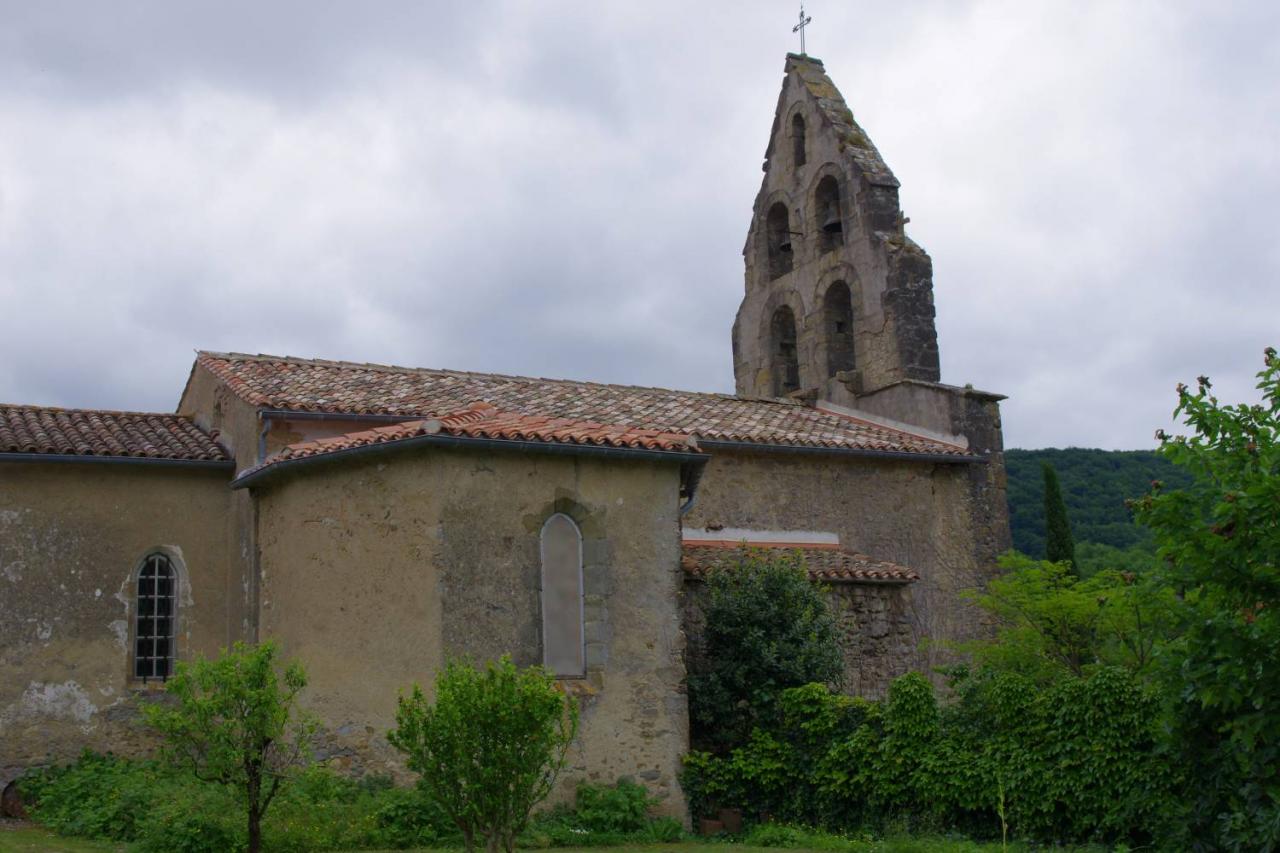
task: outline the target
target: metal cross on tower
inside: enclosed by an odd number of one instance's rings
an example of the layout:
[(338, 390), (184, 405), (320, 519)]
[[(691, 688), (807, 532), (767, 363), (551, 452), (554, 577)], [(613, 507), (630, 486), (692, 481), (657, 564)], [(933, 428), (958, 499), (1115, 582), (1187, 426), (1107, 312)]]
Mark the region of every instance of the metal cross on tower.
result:
[(801, 3), (799, 15), (799, 22), (793, 28), (793, 33), (798, 32), (800, 35), (801, 45), (801, 49), (800, 53), (802, 56), (806, 55), (805, 42), (805, 27), (811, 22), (812, 18), (805, 15), (803, 4)]

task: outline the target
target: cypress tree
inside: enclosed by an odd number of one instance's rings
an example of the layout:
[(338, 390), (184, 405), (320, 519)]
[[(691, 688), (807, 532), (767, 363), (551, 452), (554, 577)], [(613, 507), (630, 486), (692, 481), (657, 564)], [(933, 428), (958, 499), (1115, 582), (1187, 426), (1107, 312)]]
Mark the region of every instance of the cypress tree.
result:
[(1065, 503), (1061, 493), (1058, 477), (1055, 468), (1050, 463), (1042, 463), (1044, 482), (1044, 503), (1046, 534), (1046, 559), (1052, 562), (1069, 562), (1073, 572), (1077, 571), (1074, 544)]

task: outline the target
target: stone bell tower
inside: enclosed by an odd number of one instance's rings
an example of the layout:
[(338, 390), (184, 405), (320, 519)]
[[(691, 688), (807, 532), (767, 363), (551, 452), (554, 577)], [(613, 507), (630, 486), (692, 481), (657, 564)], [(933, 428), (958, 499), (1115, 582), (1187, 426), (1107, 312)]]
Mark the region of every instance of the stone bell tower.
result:
[(820, 60), (789, 53), (764, 165), (765, 175), (756, 201), (744, 251), (745, 293), (732, 330), (737, 394), (762, 397), (792, 396), (853, 406), (858, 398), (906, 380), (938, 383), (940, 374), (932, 292), (931, 258), (905, 234), (897, 181), (827, 75)]

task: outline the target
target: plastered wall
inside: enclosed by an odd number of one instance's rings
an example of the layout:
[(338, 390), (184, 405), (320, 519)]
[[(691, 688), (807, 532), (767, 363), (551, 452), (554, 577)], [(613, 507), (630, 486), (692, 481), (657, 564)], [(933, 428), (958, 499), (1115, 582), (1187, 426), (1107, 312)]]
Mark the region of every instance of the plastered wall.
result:
[(478, 662), (509, 653), (519, 665), (541, 662), (538, 533), (549, 514), (564, 511), (582, 529), (588, 677), (563, 683), (581, 702), (581, 729), (557, 797), (567, 797), (579, 779), (609, 783), (626, 774), (648, 785), (666, 813), (683, 816), (684, 802), (676, 779), (688, 739), (679, 601), (678, 468), (672, 463), (591, 460), (565, 456), (420, 448), (306, 469), (258, 489), (262, 636), (279, 639), (286, 654), (302, 660), (312, 678), (306, 701), (326, 724), (325, 752), (339, 768), (403, 774), (402, 758), (385, 744), (399, 691), (418, 681), (428, 688), (437, 669), (446, 658), (467, 656)]
[(153, 692), (130, 678), (134, 572), (146, 554), (159, 549), (175, 558), (181, 577), (178, 601), (178, 659), (200, 654), (212, 655), (228, 644), (235, 629), (225, 603), (232, 548), (227, 508), (229, 472), (141, 465), (0, 462), (0, 787), (23, 768), (74, 758), (83, 747), (129, 754), (150, 748), (149, 738), (138, 722), (136, 700)]

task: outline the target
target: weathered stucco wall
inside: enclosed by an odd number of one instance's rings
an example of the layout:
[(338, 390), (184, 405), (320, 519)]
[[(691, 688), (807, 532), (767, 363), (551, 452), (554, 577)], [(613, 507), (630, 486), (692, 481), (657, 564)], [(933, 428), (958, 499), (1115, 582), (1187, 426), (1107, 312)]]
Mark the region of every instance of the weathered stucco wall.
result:
[(976, 636), (986, 629), (978, 611), (961, 600), (959, 592), (979, 586), (994, 570), (996, 536), (991, 533), (985, 505), (972, 500), (971, 477), (985, 478), (985, 465), (945, 464), (809, 454), (722, 453), (714, 453), (701, 481), (697, 501), (685, 520), (686, 527), (701, 528), (713, 525), (768, 530), (817, 530), (837, 533), (844, 548), (911, 567), (919, 572), (922, 579), (906, 589), (903, 608), (910, 616), (911, 640), (905, 666), (925, 671), (947, 658), (941, 649), (923, 640), (953, 640)]
[(647, 784), (669, 814), (683, 815), (684, 805), (677, 779), (680, 757), (688, 745), (679, 601), (678, 469), (674, 463), (590, 460), (576, 457), (421, 448), (302, 469), (258, 489), (262, 579), (262, 636), (279, 639), (286, 654), (304, 662), (311, 678), (307, 701), (327, 725), (327, 751), (341, 768), (403, 773), (402, 759), (385, 744), (398, 692), (416, 681), (428, 687), (444, 659), (461, 656), (484, 661), (508, 652), (520, 665), (541, 662), (539, 532), (552, 512), (568, 513), (582, 530), (588, 676), (564, 682), (581, 698), (581, 730), (559, 793), (564, 797), (580, 779), (608, 782), (627, 774)]
[(218, 652), (231, 638), (225, 592), (231, 564), (228, 472), (151, 465), (0, 462), (0, 787), (23, 767), (74, 758), (83, 747), (129, 754), (151, 745), (138, 723), (134, 698), (153, 690), (130, 679), (134, 575), (144, 557), (158, 548), (177, 558), (184, 578), (178, 597), (178, 659)]
[[(260, 461), (260, 422), (256, 408), (235, 396), (223, 382), (198, 363), (193, 369), (178, 406), (178, 414), (191, 417), (200, 428), (212, 434), (234, 456), (236, 472), (251, 467)], [(225, 595), (229, 616), (237, 630), (236, 639), (253, 640), (257, 631), (257, 575), (254, 565), (256, 551), (253, 501), (245, 491), (229, 492), (228, 503), (234, 539), (234, 570), (228, 573)]]

